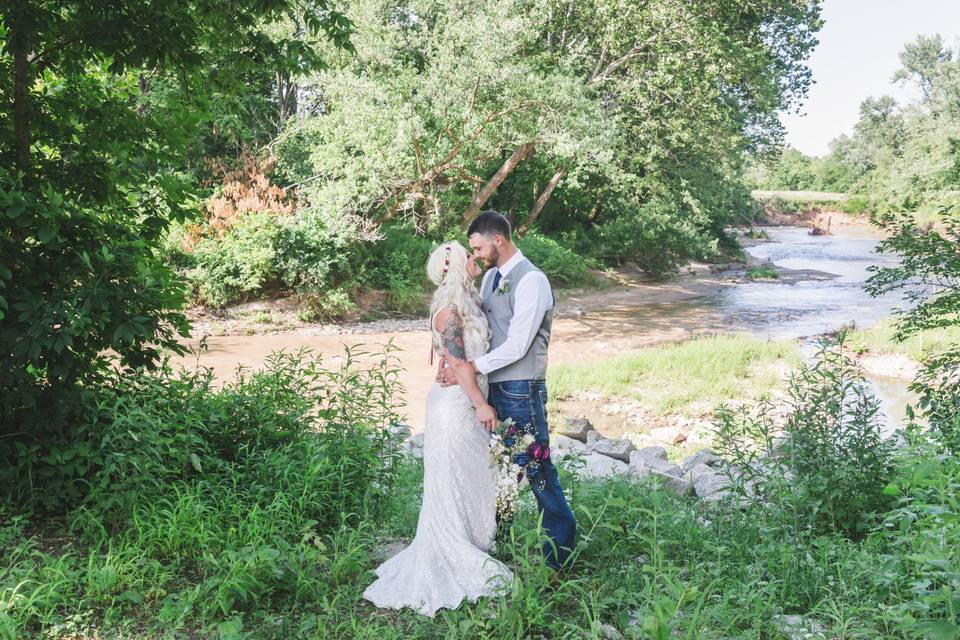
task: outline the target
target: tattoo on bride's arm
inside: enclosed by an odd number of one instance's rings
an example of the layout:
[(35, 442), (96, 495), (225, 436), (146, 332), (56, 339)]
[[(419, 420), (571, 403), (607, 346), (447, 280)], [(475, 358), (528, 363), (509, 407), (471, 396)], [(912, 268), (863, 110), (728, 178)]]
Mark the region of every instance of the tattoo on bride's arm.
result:
[(453, 314), (446, 322), (441, 333), (441, 338), (443, 345), (451, 356), (459, 360), (466, 360), (463, 333), (463, 324), (460, 318)]

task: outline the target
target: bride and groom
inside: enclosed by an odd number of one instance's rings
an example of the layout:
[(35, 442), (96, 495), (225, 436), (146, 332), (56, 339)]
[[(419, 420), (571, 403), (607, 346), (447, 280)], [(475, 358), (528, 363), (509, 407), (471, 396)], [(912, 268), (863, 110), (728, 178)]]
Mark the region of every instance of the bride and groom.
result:
[[(473, 256), (458, 242), (446, 242), (430, 254), (426, 273), (437, 286), (431, 305), (432, 349), (442, 359), (436, 380), (427, 397), (423, 455), (424, 468), (423, 499), (415, 538), (408, 547), (376, 568), (378, 579), (365, 590), (364, 597), (382, 609), (408, 607), (431, 617), (441, 608), (457, 608), (462, 601), (504, 592), (513, 578), (509, 568), (490, 556), (496, 534), (496, 474), (489, 451), (489, 433), (499, 421), (510, 417), (521, 430), (532, 434), (541, 451), (548, 445), (545, 374), (554, 300), (548, 279), (513, 245), (509, 220), (495, 211), (484, 211), (470, 223), (467, 233)], [(549, 540), (544, 545), (545, 562), (556, 571), (564, 564), (574, 544), (576, 523), (559, 483), (556, 468), (548, 457), (525, 466)], [(474, 282), (480, 273), (479, 260), (487, 267), (478, 292)]]

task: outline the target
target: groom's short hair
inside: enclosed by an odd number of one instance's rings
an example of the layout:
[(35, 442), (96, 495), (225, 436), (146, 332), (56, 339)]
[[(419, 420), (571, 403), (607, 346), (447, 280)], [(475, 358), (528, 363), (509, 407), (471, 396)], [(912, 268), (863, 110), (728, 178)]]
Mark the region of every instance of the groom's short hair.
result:
[(471, 237), (475, 232), (485, 236), (491, 236), (497, 234), (501, 235), (509, 241), (511, 238), (511, 227), (509, 222), (503, 214), (494, 210), (485, 210), (478, 214), (470, 223), (467, 230), (467, 238)]

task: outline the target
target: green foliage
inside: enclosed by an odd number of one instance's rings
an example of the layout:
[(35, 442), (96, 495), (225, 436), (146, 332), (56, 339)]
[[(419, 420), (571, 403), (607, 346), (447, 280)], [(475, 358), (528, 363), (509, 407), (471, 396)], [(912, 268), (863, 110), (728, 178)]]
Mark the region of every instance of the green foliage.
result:
[(960, 625), (960, 610), (956, 606), (960, 593), (955, 577), (960, 567), (960, 504), (957, 487), (960, 482), (960, 461), (954, 452), (945, 452), (939, 442), (914, 423), (906, 429), (907, 445), (896, 476), (887, 487), (887, 493), (897, 498), (897, 508), (886, 515), (884, 527), (892, 545), (898, 552), (895, 579), (914, 595), (911, 599), (894, 607), (892, 611), (903, 630), (915, 631), (927, 638), (950, 638)]
[(163, 216), (144, 212), (136, 229), (128, 207), (116, 200), (99, 203), (62, 193), (50, 182), (36, 192), (4, 170), (0, 170), (0, 210), (4, 223), (0, 228), (0, 349), (6, 364), (0, 374), (0, 436), (56, 426), (59, 412), (69, 413), (77, 386), (93, 383), (105, 376), (111, 351), (123, 366), (145, 366), (157, 360), (158, 347), (179, 350), (177, 339), (188, 330), (186, 319), (177, 309), (185, 302), (181, 284), (173, 272), (153, 257), (150, 249)]
[[(396, 19), (395, 8), (382, 0), (363, 0), (347, 10), (357, 27), (357, 56), (337, 59), (326, 72), (306, 76), (300, 84), (309, 95), (324, 96), (289, 124), (271, 148), (279, 155), (278, 176), (298, 187), (302, 202), (335, 218), (381, 222), (400, 219), (428, 237), (440, 238), (461, 227), (463, 212), (491, 176), (502, 170), (505, 177), (484, 204), (510, 213), (521, 225), (548, 183), (557, 185), (536, 220), (538, 230), (555, 239), (570, 233), (588, 240), (577, 252), (612, 261), (632, 260), (655, 273), (668, 273), (680, 261), (712, 253), (725, 224), (749, 209), (749, 199), (740, 182), (744, 150), (767, 146), (780, 135), (775, 113), (805, 92), (810, 74), (802, 62), (820, 25), (818, 4), (753, 6), (746, 13), (728, 2), (704, 7), (661, 0), (625, 12), (607, 1), (580, 3), (482, 2), (470, 12), (437, 0), (419, 0), (404, 7), (409, 20)], [(504, 163), (513, 152), (533, 148), (515, 163)], [(677, 49), (677, 38), (696, 45)]]
[[(124, 367), (156, 366), (161, 349), (180, 350), (177, 341), (188, 332), (181, 281), (154, 255), (169, 224), (193, 214), (187, 196), (196, 179), (184, 169), (198, 122), (190, 97), (213, 91), (227, 97), (235, 87), (227, 79), (267, 62), (271, 71), (309, 70), (321, 64), (315, 48), (287, 38), (269, 38), (264, 31), (285, 16), (297, 15), (309, 33), (323, 32), (341, 46), (346, 46), (351, 24), (323, 0), (306, 9), (291, 2), (240, 1), (225, 7), (202, 1), (171, 4), (132, 0), (103, 5), (67, 0), (23, 0), (4, 10), (0, 24), (0, 98), (12, 108), (0, 130), (0, 211), (0, 349), (5, 361), (0, 409), (0, 436), (21, 438), (70, 427), (82, 388), (102, 381), (109, 353)], [(181, 86), (178, 92), (162, 89), (159, 77)], [(216, 65), (218, 79), (206, 73)]]
[[(174, 483), (223, 472), (266, 451), (303, 439), (308, 431), (335, 429), (373, 430), (391, 421), (389, 393), (396, 387), (396, 372), (386, 356), (384, 370), (355, 373), (354, 354), (349, 353), (340, 369), (327, 370), (303, 352), (296, 354), (274, 354), (267, 359), (265, 369), (252, 373), (239, 369), (234, 380), (216, 389), (212, 371), (172, 373), (167, 367), (154, 374), (110, 378), (98, 391), (88, 393), (82, 419), (60, 438), (28, 443), (0, 443), (0, 458), (5, 462), (2, 473), (5, 498), (55, 511), (80, 504), (122, 521), (145, 494), (161, 493)], [(357, 405), (366, 397), (370, 406)]]
[(429, 288), (425, 268), (433, 243), (408, 226), (388, 225), (381, 229), (382, 239), (364, 243), (361, 253), (358, 283), (365, 287), (385, 291), (384, 312), (389, 314), (396, 313), (414, 315), (420, 315), (426, 312), (428, 307), (426, 292)]
[(283, 220), (283, 228), (278, 242), (277, 267), (280, 277), (286, 285), (303, 292), (321, 292), (326, 289), (338, 287), (353, 278), (356, 270), (358, 238), (348, 223), (343, 223), (319, 212), (308, 210), (300, 214)]
[(778, 278), (778, 274), (775, 268), (769, 265), (763, 265), (759, 266), (749, 266), (746, 273), (747, 278), (752, 279), (774, 279)]
[[(387, 427), (397, 421), (392, 397), (400, 391), (397, 367), (389, 349), (381, 355), (350, 352), (338, 367), (326, 369), (306, 353), (272, 355), (260, 372), (239, 371), (232, 382), (215, 389), (211, 373), (161, 373), (118, 379), (91, 400), (90, 420), (59, 443), (47, 443), (48, 451), (5, 449), (3, 491), (29, 511), (70, 508), (70, 540), (50, 557), (35, 550), (32, 540), (4, 548), (4, 568), (0, 573), (0, 637), (13, 638), (51, 631), (50, 622), (102, 609), (106, 624), (147, 607), (152, 621), (169, 631), (190, 623), (208, 630), (264, 608), (293, 610), (344, 579), (357, 576), (356, 561), (338, 546), (363, 529), (352, 529), (389, 496), (396, 475), (397, 439)], [(2, 517), (0, 540), (17, 534), (26, 519)], [(375, 356), (369, 368), (358, 367), (357, 359)]]
[(630, 260), (652, 275), (663, 277), (673, 273), (682, 261), (692, 256), (708, 255), (716, 249), (716, 241), (703, 237), (692, 222), (682, 222), (683, 212), (679, 207), (668, 201), (659, 199), (636, 207), (625, 202), (625, 212), (615, 219), (593, 228), (587, 236), (591, 253), (600, 259), (610, 261)]
[(870, 201), (867, 197), (855, 195), (840, 202), (840, 210), (845, 213), (854, 214), (861, 214), (868, 213), (871, 209), (872, 206)]
[(773, 407), (769, 401), (762, 401), (756, 410), (720, 408), (716, 414), (715, 429), (719, 450), (732, 461), (741, 476), (736, 486), (746, 498), (761, 500), (782, 517), (785, 526), (800, 535), (840, 532), (855, 539), (863, 537), (888, 506), (889, 499), (883, 491), (892, 474), (892, 443), (882, 438), (878, 401), (866, 387), (863, 377), (846, 350), (846, 336), (840, 333), (835, 344), (823, 341), (813, 364), (802, 366), (791, 378), (788, 390), (789, 414), (780, 434), (773, 420)]
[(920, 230), (910, 216), (885, 215), (877, 223), (890, 234), (878, 244), (880, 250), (898, 254), (902, 259), (895, 267), (871, 268), (872, 274), (867, 282), (867, 291), (873, 295), (881, 295), (889, 291), (902, 290), (905, 297), (911, 304), (902, 314), (897, 333), (898, 339), (906, 338), (918, 330), (949, 326), (957, 323), (960, 312), (960, 253), (957, 248), (960, 241), (960, 215), (951, 209), (941, 213), (942, 230)]
[(272, 283), (279, 280), (278, 257), (282, 228), (276, 216), (269, 214), (253, 214), (245, 217), (243, 223), (233, 226), (221, 237), (205, 238), (198, 242), (190, 255), (194, 268), (186, 274), (195, 285), (197, 298), (202, 302), (213, 307), (221, 307), (230, 302), (243, 300), (248, 296), (260, 293)]
[(342, 320), (357, 309), (350, 292), (341, 288), (328, 290), (318, 294), (307, 293), (301, 296), (301, 304), (298, 316), (303, 322), (328, 321)]
[(595, 276), (590, 272), (590, 268), (595, 266), (594, 262), (577, 255), (574, 251), (551, 238), (545, 236), (536, 231), (531, 231), (516, 241), (517, 245), (524, 255), (540, 268), (548, 277), (552, 285), (556, 288), (566, 288), (582, 286), (588, 286), (595, 281)]

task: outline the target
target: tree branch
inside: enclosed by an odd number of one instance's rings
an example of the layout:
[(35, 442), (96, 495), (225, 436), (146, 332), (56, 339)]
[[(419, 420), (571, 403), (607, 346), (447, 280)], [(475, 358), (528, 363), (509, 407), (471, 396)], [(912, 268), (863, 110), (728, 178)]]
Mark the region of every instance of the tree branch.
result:
[(528, 231), (537, 219), (545, 205), (550, 198), (554, 189), (565, 174), (564, 169), (556, 172), (537, 199), (534, 207), (521, 226), (517, 229), (517, 235), (521, 237)]
[(470, 204), (465, 211), (463, 217), (463, 224), (465, 228), (493, 193), (512, 171), (533, 149), (536, 142), (530, 141), (517, 148), (490, 179), (483, 188), (476, 192)]

